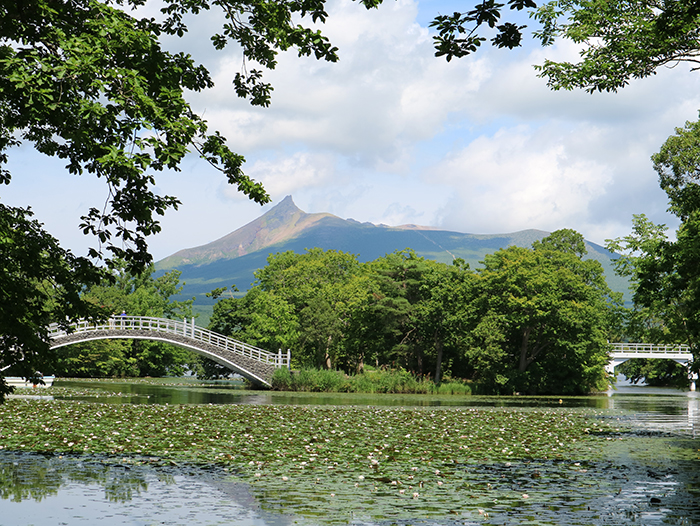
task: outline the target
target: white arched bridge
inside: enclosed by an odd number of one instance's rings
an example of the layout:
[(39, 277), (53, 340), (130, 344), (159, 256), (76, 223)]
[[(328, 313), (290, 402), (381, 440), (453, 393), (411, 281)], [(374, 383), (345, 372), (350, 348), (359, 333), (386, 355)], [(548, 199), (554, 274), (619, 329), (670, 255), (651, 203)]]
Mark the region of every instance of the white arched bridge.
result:
[(690, 383), (690, 390), (695, 391), (698, 374), (691, 372), (690, 367), (693, 361), (693, 355), (688, 345), (669, 344), (626, 343), (613, 343), (610, 355), (610, 361), (606, 367), (606, 371), (612, 375), (614, 372), (615, 367), (631, 359), (639, 358), (654, 359), (669, 359), (686, 366), (688, 369), (688, 376)]
[(118, 316), (99, 323), (80, 321), (72, 324), (68, 331), (62, 329), (56, 324), (52, 324), (49, 328), (52, 349), (81, 342), (104, 339), (143, 339), (161, 341), (193, 351), (217, 362), (257, 384), (270, 386), (270, 380), (275, 369), (290, 366), (290, 354), (289, 350), (275, 354), (194, 325), (194, 319), (181, 321), (161, 318), (133, 316)]

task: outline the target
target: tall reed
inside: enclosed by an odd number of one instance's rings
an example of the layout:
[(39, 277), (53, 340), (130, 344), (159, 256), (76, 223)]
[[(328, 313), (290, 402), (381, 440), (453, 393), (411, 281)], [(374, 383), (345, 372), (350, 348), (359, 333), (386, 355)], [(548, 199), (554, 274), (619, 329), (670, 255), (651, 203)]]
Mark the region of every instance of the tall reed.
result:
[(348, 392), (378, 394), (384, 393), (403, 394), (434, 394), (467, 395), (471, 394), (471, 387), (463, 381), (447, 378), (439, 384), (435, 384), (430, 378), (416, 375), (402, 369), (394, 370), (369, 370), (365, 373), (349, 376), (340, 371), (313, 369), (302, 369), (294, 372), (283, 368), (275, 370), (271, 380), (272, 389), (280, 391), (335, 392)]

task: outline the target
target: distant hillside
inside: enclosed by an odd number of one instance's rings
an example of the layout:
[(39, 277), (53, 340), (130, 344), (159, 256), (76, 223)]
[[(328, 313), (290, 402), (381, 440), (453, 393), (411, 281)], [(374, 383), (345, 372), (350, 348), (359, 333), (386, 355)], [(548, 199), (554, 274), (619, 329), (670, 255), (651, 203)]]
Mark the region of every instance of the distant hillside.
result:
[[(530, 247), (534, 241), (546, 237), (550, 233), (537, 230), (526, 230), (509, 234), (482, 235), (459, 233), (411, 225), (393, 227), (342, 219), (328, 213), (308, 214), (300, 210), (294, 203), (290, 195), (256, 220), (215, 241), (199, 247), (182, 250), (156, 263), (157, 271), (177, 269), (182, 272), (181, 280), (186, 283), (183, 293), (184, 297), (196, 296), (196, 305), (210, 305), (214, 303), (203, 295), (217, 287), (236, 285), (242, 291), (248, 290), (254, 280), (253, 271), (265, 266), (268, 254), (291, 250), (302, 254), (307, 248), (335, 249), (358, 255), (359, 261), (369, 261), (395, 251), (410, 248), (422, 257), (448, 263), (458, 257), (467, 261), (472, 268), (477, 268), (486, 255), (508, 246)], [(610, 261), (614, 255), (601, 246), (587, 242), (588, 256), (603, 263), (610, 288), (627, 293), (627, 282), (613, 274)]]

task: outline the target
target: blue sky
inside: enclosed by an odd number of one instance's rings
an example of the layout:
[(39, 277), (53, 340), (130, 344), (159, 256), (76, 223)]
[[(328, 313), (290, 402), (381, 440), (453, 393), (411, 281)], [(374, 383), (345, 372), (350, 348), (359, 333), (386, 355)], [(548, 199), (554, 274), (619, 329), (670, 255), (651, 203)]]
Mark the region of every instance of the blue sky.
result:
[[(675, 225), (649, 159), (676, 127), (697, 118), (700, 105), (700, 73), (690, 73), (686, 65), (661, 70), (652, 78), (634, 82), (616, 95), (550, 91), (532, 68), (546, 58), (574, 60), (578, 51), (568, 42), (542, 49), (529, 41), (517, 51), (484, 49), (475, 55), (448, 63), (434, 57), (428, 23), (436, 13), (449, 13), (466, 4), (459, 2), (396, 0), (369, 12), (350, 0), (333, 0), (327, 5), (330, 16), (323, 30), (340, 50), (340, 62), (331, 65), (288, 53), (280, 57), (278, 68), (267, 75), (275, 87), (270, 108), (252, 108), (236, 97), (230, 81), (241, 66), (241, 54), (233, 47), (217, 53), (207, 39), (218, 21), (212, 12), (192, 20), (190, 36), (178, 44), (209, 67), (217, 86), (211, 91), (189, 97), (193, 107), (228, 138), (231, 148), (247, 157), (246, 172), (264, 183), (274, 202), (261, 209), (227, 186), (222, 176), (193, 155), (185, 162), (182, 172), (157, 174), (157, 191), (178, 196), (183, 205), (162, 219), (163, 231), (149, 242), (155, 259), (217, 239), (254, 219), (289, 194), (305, 212), (330, 212), (344, 218), (394, 225), (412, 223), (471, 233), (501, 233), (533, 228), (549, 231), (572, 227), (597, 244), (629, 232), (632, 213), (645, 213), (655, 221)], [(38, 219), (69, 248), (82, 255), (93, 241), (79, 233), (79, 218), (91, 206), (100, 206), (106, 197), (106, 187), (95, 178), (70, 176), (58, 160), (42, 158), (28, 146), (13, 151), (9, 159), (14, 181), (0, 193), (5, 204), (32, 207)]]

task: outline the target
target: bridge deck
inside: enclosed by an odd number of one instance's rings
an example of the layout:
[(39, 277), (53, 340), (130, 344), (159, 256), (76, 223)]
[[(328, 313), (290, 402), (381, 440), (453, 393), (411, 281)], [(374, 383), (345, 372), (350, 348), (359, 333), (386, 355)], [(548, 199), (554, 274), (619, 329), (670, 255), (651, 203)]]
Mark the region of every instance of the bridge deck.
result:
[(688, 345), (684, 345), (633, 343), (614, 343), (610, 357), (615, 360), (639, 358), (664, 359), (668, 359), (686, 361), (693, 361), (693, 356)]
[(100, 323), (81, 321), (70, 325), (67, 331), (54, 324), (49, 327), (49, 334), (53, 343), (52, 348), (90, 340), (114, 338), (147, 339), (158, 340), (185, 347), (211, 358), (258, 383), (269, 385), (269, 379), (275, 368), (290, 366), (290, 353), (272, 353), (211, 331), (196, 326), (193, 318), (191, 322), (151, 317), (117, 316)]

